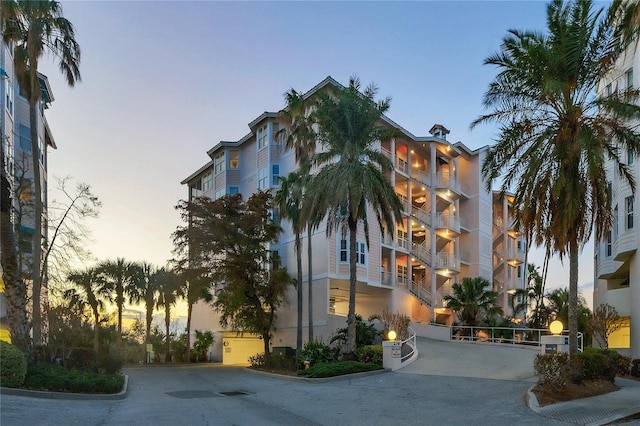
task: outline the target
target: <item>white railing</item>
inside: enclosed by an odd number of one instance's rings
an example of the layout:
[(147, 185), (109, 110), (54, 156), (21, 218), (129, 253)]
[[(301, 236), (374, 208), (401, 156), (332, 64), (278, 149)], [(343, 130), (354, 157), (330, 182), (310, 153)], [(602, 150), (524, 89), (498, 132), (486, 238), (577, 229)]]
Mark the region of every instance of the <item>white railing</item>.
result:
[(423, 283), (417, 282), (410, 280), (408, 287), (409, 292), (419, 299), (422, 302), (429, 306), (433, 306), (432, 301), (431, 293)]
[(412, 247), (410, 253), (418, 259), (422, 263), (430, 267), (431, 265), (431, 256), (430, 252), (429, 247), (426, 243), (418, 244), (412, 242)]
[(381, 153), (388, 158), (391, 159), (391, 152), (385, 148), (381, 147), (380, 150)]
[(436, 258), (436, 266), (435, 264), (436, 269), (449, 269), (457, 271), (461, 270), (460, 269), (460, 265), (459, 258), (453, 254), (447, 253), (437, 253)]
[(439, 172), (434, 174), (434, 187), (439, 188), (449, 189), (455, 191), (456, 193), (460, 193), (460, 181), (453, 174), (446, 172)]
[(426, 187), (430, 187), (431, 185), (431, 181), (430, 176), (422, 171), (422, 170), (414, 168), (411, 168), (411, 178), (417, 182), (425, 186)]
[(409, 165), (407, 162), (400, 158), (396, 158), (396, 166), (397, 170), (402, 172), (406, 174), (409, 174)]
[(414, 361), (418, 356), (417, 343), (416, 332), (410, 327), (408, 327), (409, 337), (402, 341), (402, 347), (405, 347), (405, 345), (411, 349), (409, 352), (401, 357), (401, 363), (409, 363)]
[(435, 228), (445, 228), (450, 229), (456, 232), (456, 233), (460, 233), (460, 220), (459, 216), (448, 213), (441, 212), (436, 214), (436, 223)]
[[(489, 342), (493, 343), (514, 344), (534, 346), (541, 347), (541, 337), (552, 334), (548, 329), (540, 329), (501, 327), (463, 326), (452, 326), (450, 329), (450, 340), (455, 341)], [(578, 332), (578, 351), (583, 352), (583, 333)], [(561, 334), (568, 335), (568, 329)]]
[(394, 284), (392, 280), (393, 275), (391, 273), (385, 272), (381, 272), (381, 284), (387, 286), (393, 286)]
[(411, 216), (423, 224), (427, 227), (431, 227), (431, 220), (429, 212), (428, 212), (423, 209), (416, 207), (412, 205), (411, 208)]

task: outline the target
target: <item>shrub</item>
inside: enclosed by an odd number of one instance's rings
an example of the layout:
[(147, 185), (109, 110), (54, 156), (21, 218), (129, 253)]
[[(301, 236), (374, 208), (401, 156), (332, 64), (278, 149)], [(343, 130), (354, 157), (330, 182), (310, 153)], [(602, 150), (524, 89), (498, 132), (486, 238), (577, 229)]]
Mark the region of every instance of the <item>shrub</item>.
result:
[(623, 376), (629, 376), (631, 373), (631, 367), (632, 359), (629, 357), (623, 355), (619, 355), (618, 362), (617, 374)]
[(28, 367), (27, 374), (24, 383), (24, 388), (62, 392), (89, 393), (116, 393), (120, 391), (124, 383), (124, 378), (120, 375), (109, 375), (94, 373), (90, 373), (73, 369), (66, 369), (58, 365), (46, 364), (35, 364)]
[[(377, 319), (377, 316), (373, 316), (369, 318), (369, 321), (365, 322), (360, 314), (355, 314), (356, 326), (356, 348), (367, 345), (371, 345), (375, 343), (376, 339), (380, 334), (373, 323), (373, 319)], [(330, 343), (337, 343), (337, 345), (341, 347), (347, 344), (347, 328), (342, 328), (337, 330), (333, 337), (331, 338)]]
[(280, 354), (274, 354), (270, 353), (265, 355), (265, 353), (259, 353), (250, 357), (249, 360), (251, 367), (280, 370), (296, 371), (295, 358), (294, 358)]
[(640, 359), (633, 359), (631, 363), (631, 367), (630, 372), (631, 376), (635, 377), (636, 378), (640, 378)]
[(124, 360), (122, 357), (113, 355), (106, 354), (98, 358), (97, 367), (93, 372), (98, 372), (103, 374), (107, 374), (111, 375), (119, 372), (124, 364)]
[(534, 361), (534, 369), (536, 373), (540, 375), (539, 384), (543, 386), (548, 386), (552, 388), (561, 389), (565, 387), (572, 377), (572, 371), (571, 360), (568, 354), (564, 353), (557, 353), (555, 354), (538, 354)]
[(582, 353), (578, 355), (581, 361), (581, 377), (585, 380), (597, 380), (601, 379), (613, 382), (615, 378), (618, 368), (618, 360), (619, 356), (617, 352), (613, 350), (597, 348), (588, 348)]
[(3, 341), (0, 341), (0, 385), (2, 386), (14, 388), (19, 387), (23, 384), (27, 371), (27, 362), (23, 353), (15, 346)]
[(333, 355), (333, 351), (330, 346), (325, 344), (319, 340), (314, 340), (306, 343), (303, 347), (301, 351), (300, 358), (300, 366), (302, 369), (303, 361), (308, 360), (313, 365), (317, 363), (324, 363), (329, 362), (334, 360)]
[(378, 370), (382, 367), (372, 363), (365, 363), (354, 361), (346, 361), (344, 362), (318, 363), (306, 370), (302, 370), (299, 374), (307, 377), (314, 378), (331, 377), (362, 372)]
[(206, 359), (206, 355), (209, 348), (214, 342), (214, 337), (211, 331), (207, 331), (203, 332), (196, 330), (196, 337), (195, 341), (193, 345), (193, 351), (196, 357), (196, 361), (200, 361), (202, 359)]
[(383, 350), (381, 345), (370, 345), (361, 347), (357, 351), (358, 359), (362, 362), (368, 363), (369, 362), (381, 366), (383, 365)]

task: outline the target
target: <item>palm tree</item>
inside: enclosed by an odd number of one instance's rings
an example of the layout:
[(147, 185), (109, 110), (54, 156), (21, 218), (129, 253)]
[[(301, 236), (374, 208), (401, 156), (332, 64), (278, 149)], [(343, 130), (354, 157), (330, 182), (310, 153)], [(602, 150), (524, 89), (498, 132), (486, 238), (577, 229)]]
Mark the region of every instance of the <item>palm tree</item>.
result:
[[(309, 106), (307, 101), (302, 94), (292, 89), (284, 95), (287, 106), (282, 112), (285, 118), (289, 121), (288, 132), (285, 145), (286, 150), (294, 150), (296, 160), (301, 169), (298, 175), (300, 181), (297, 186), (302, 185), (301, 192), (301, 204), (305, 203), (304, 190), (309, 182), (310, 160), (316, 149), (316, 134), (313, 128), (313, 121), (308, 114)], [(312, 237), (313, 231), (322, 220), (309, 216), (318, 211), (311, 206), (298, 212), (299, 220), (298, 230), (303, 229), (306, 225), (307, 231), (308, 283), (308, 341), (314, 341), (313, 320), (313, 299), (312, 284), (313, 278)], [(301, 286), (302, 272), (301, 274), (301, 260), (299, 261), (298, 286)], [(297, 298), (301, 304), (301, 289)], [(300, 243), (295, 250), (299, 254)]]
[(502, 190), (516, 193), (514, 203), (516, 224), (539, 245), (548, 246), (562, 258), (568, 256), (570, 269), (569, 304), (570, 353), (577, 350), (577, 306), (578, 255), (594, 229), (599, 240), (611, 229), (612, 218), (607, 177), (604, 165), (608, 157), (617, 161), (619, 174), (635, 189), (635, 182), (629, 168), (620, 158), (620, 152), (640, 154), (640, 132), (627, 124), (631, 119), (640, 117), (640, 107), (631, 104), (640, 93), (631, 89), (604, 97), (595, 97), (596, 85), (607, 73), (617, 52), (612, 42), (613, 31), (607, 21), (600, 19), (603, 10), (594, 11), (590, 0), (579, 0), (572, 2), (553, 0), (547, 7), (548, 35), (512, 30), (503, 40), (502, 51), (487, 58), (484, 63), (497, 66), (500, 72), (485, 94), (484, 105), (494, 110), (476, 119), (471, 126), (496, 121), (501, 129), (497, 142), (487, 154), (482, 168), (489, 190), (503, 169)]
[(93, 342), (94, 350), (97, 356), (99, 350), (99, 340), (100, 314), (104, 307), (104, 302), (103, 300), (106, 296), (106, 291), (100, 280), (100, 272), (93, 267), (83, 271), (75, 271), (70, 273), (66, 279), (75, 286), (63, 292), (63, 297), (68, 301), (70, 306), (75, 308), (82, 312), (87, 306), (91, 310), (94, 322), (94, 331)]
[(516, 289), (512, 296), (514, 300), (521, 300), (523, 301), (514, 305), (514, 315), (525, 311), (525, 321), (533, 328), (542, 328), (546, 326), (546, 320), (544, 300), (544, 280), (539, 271), (539, 267), (532, 263), (527, 265), (528, 273), (528, 284), (526, 288), (522, 289)]
[(444, 296), (443, 301), (447, 307), (457, 312), (461, 321), (466, 325), (471, 326), (477, 325), (480, 314), (487, 318), (491, 318), (499, 315), (503, 315), (503, 311), (501, 307), (497, 305), (498, 293), (487, 289), (491, 287), (491, 283), (487, 280), (481, 277), (473, 278), (468, 277), (463, 279), (462, 283), (456, 283), (452, 285), (452, 293)]
[(285, 177), (279, 177), (280, 189), (275, 193), (274, 201), (278, 207), (280, 212), (280, 217), (288, 219), (291, 223), (292, 229), (295, 236), (295, 241), (294, 245), (296, 254), (297, 270), (297, 278), (296, 282), (297, 296), (297, 323), (296, 346), (296, 365), (298, 362), (302, 345), (302, 318), (303, 314), (302, 310), (303, 304), (302, 275), (301, 231), (302, 221), (301, 215), (305, 186), (305, 178), (300, 172), (293, 172)]
[(636, 0), (614, 0), (609, 9), (609, 17), (614, 25), (615, 36), (615, 40), (619, 42), (619, 46), (623, 49), (630, 43), (637, 40), (640, 35), (640, 2)]
[(117, 258), (115, 261), (109, 260), (100, 263), (97, 268), (103, 278), (104, 287), (113, 293), (112, 302), (116, 303), (117, 311), (117, 338), (119, 343), (121, 342), (122, 332), (122, 314), (127, 296), (134, 297), (137, 290), (132, 278), (135, 271), (132, 267), (134, 265), (123, 258)]
[(180, 285), (178, 280), (178, 276), (172, 271), (162, 268), (157, 272), (158, 296), (156, 307), (164, 309), (165, 328), (166, 336), (166, 354), (167, 358), (170, 357), (170, 345), (171, 341), (170, 336), (170, 329), (171, 309), (176, 304)]
[(190, 335), (191, 329), (191, 322), (193, 307), (198, 301), (203, 300), (210, 303), (213, 299), (211, 292), (212, 279), (208, 275), (209, 268), (201, 267), (197, 267), (193, 264), (188, 268), (180, 271), (178, 278), (179, 285), (178, 292), (179, 296), (187, 302), (186, 346), (186, 361), (190, 363), (191, 343)]
[[(40, 164), (40, 149), (47, 149), (39, 146), (37, 110), (37, 104), (42, 97), (38, 68), (40, 58), (46, 54), (52, 54), (58, 61), (59, 68), (70, 87), (81, 79), (79, 68), (80, 58), (80, 48), (75, 38), (73, 25), (63, 16), (61, 4), (55, 1), (2, 0), (0, 27), (4, 28), (3, 42), (14, 42), (14, 65), (20, 89), (26, 94), (30, 109), (30, 128), (33, 180), (35, 184), (34, 194), (42, 194), (42, 182)], [(32, 322), (33, 330), (33, 340), (36, 345), (41, 344), (42, 320), (40, 301), (41, 288), (46, 266), (41, 264), (42, 252), (42, 228), (43, 200), (41, 196), (35, 196), (35, 218), (33, 250), (32, 292), (33, 312)]]
[(328, 216), (327, 229), (328, 237), (335, 230), (344, 236), (349, 233), (350, 290), (346, 350), (350, 352), (356, 350), (356, 321), (355, 316), (357, 244), (358, 223), (363, 223), (367, 247), (369, 243), (369, 232), (367, 218), (368, 211), (373, 211), (381, 228), (392, 229), (401, 218), (402, 204), (387, 177), (393, 168), (391, 161), (375, 148), (376, 143), (390, 139), (396, 132), (391, 128), (380, 125), (381, 116), (388, 110), (390, 99), (375, 101), (377, 88), (372, 84), (361, 93), (359, 79), (352, 77), (347, 88), (337, 87), (333, 94), (319, 93), (313, 120), (318, 124), (318, 139), (325, 149), (312, 157), (312, 163), (320, 168), (309, 191), (311, 195), (308, 204)]
[(154, 266), (146, 262), (132, 264), (130, 269), (131, 273), (132, 284), (133, 290), (130, 294), (130, 298), (129, 303), (137, 304), (144, 301), (145, 307), (145, 344), (150, 343), (151, 326), (154, 310), (156, 306), (159, 288), (158, 279), (158, 274)]

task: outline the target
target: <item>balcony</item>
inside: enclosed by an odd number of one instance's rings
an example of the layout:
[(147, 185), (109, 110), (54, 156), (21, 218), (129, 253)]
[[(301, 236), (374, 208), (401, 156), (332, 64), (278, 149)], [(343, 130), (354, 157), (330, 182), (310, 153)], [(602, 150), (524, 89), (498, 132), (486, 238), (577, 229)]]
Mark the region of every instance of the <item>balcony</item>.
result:
[(430, 247), (425, 243), (420, 244), (412, 243), (411, 255), (424, 265), (430, 267), (431, 265), (431, 258)]
[(460, 220), (459, 216), (441, 212), (436, 214), (436, 218), (434, 228), (439, 236), (449, 239), (457, 238), (460, 234)]
[(419, 169), (413, 168), (411, 168), (411, 173), (410, 175), (411, 179), (423, 186), (430, 187), (431, 185), (431, 181), (430, 176), (423, 171)]
[(438, 194), (448, 199), (457, 199), (461, 194), (460, 186), (460, 182), (453, 174), (446, 172), (438, 172), (433, 175), (433, 186)]
[(513, 266), (516, 266), (524, 263), (525, 257), (525, 251), (523, 248), (511, 247), (506, 252), (507, 263)]
[(450, 272), (460, 272), (460, 262), (458, 257), (452, 254), (448, 253), (439, 253), (436, 255), (435, 266), (436, 271), (440, 273), (449, 271)]
[(431, 218), (429, 212), (414, 206), (411, 206), (411, 217), (415, 219), (421, 224), (428, 228), (432, 227), (431, 226)]

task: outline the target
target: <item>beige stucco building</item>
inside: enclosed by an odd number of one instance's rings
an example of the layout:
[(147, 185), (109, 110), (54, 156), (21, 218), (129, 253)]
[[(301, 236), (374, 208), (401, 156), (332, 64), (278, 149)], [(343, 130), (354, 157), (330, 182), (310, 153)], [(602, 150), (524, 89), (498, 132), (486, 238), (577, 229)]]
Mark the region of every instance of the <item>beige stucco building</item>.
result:
[[(635, 195), (630, 186), (615, 170), (616, 162), (612, 160), (607, 163), (607, 172), (609, 179), (612, 199), (611, 203), (614, 213), (613, 228), (607, 237), (595, 243), (594, 261), (595, 269), (593, 303), (594, 309), (600, 305), (606, 303), (614, 307), (623, 320), (623, 327), (611, 336), (608, 343), (610, 347), (634, 358), (640, 358), (640, 258), (637, 251), (640, 239), (640, 224), (637, 219), (637, 203)], [(599, 84), (599, 93), (608, 94), (629, 87), (637, 88), (640, 80), (640, 43), (634, 42), (619, 59), (613, 72)], [(623, 152), (620, 157), (629, 167), (637, 182), (640, 175), (639, 159), (627, 152)]]
[[(506, 313), (510, 314), (510, 291), (524, 286), (524, 244), (521, 237), (511, 229), (509, 197), (502, 198), (486, 190), (480, 167), (488, 148), (472, 150), (461, 144), (447, 141), (448, 129), (438, 124), (432, 126), (427, 136), (415, 136), (383, 115), (383, 124), (397, 128), (400, 136), (378, 145), (378, 149), (391, 160), (395, 168), (388, 177), (403, 203), (402, 224), (391, 230), (381, 231), (372, 212), (369, 228), (370, 240), (368, 250), (362, 229), (358, 235), (358, 243), (356, 312), (366, 318), (373, 314), (381, 314), (385, 308), (406, 314), (415, 322), (451, 324), (454, 320), (453, 312), (442, 305), (442, 297), (451, 291), (451, 286), (465, 277), (483, 277), (492, 282)], [(216, 199), (224, 195), (240, 193), (246, 196), (257, 190), (277, 189), (277, 176), (285, 176), (297, 168), (294, 153), (286, 150), (283, 145), (286, 123), (277, 112), (265, 112), (249, 124), (250, 132), (238, 141), (220, 141), (207, 152), (210, 161), (183, 181), (188, 187), (190, 198), (203, 195)], [(312, 234), (313, 264), (314, 335), (327, 342), (337, 329), (345, 327), (349, 294), (348, 241), (337, 232), (328, 238), (323, 224)], [(273, 346), (295, 346), (296, 322), (295, 290), (291, 289), (287, 306), (280, 311)], [(210, 306), (200, 302), (194, 307), (192, 329), (209, 329), (219, 332), (213, 358), (222, 356), (222, 336), (217, 317)], [(277, 250), (292, 276), (296, 273), (294, 238), (288, 223), (283, 221), (284, 230), (278, 243), (270, 249)], [(303, 318), (307, 318), (308, 265), (306, 233), (303, 233)], [(340, 84), (328, 77), (304, 95), (308, 98)]]

